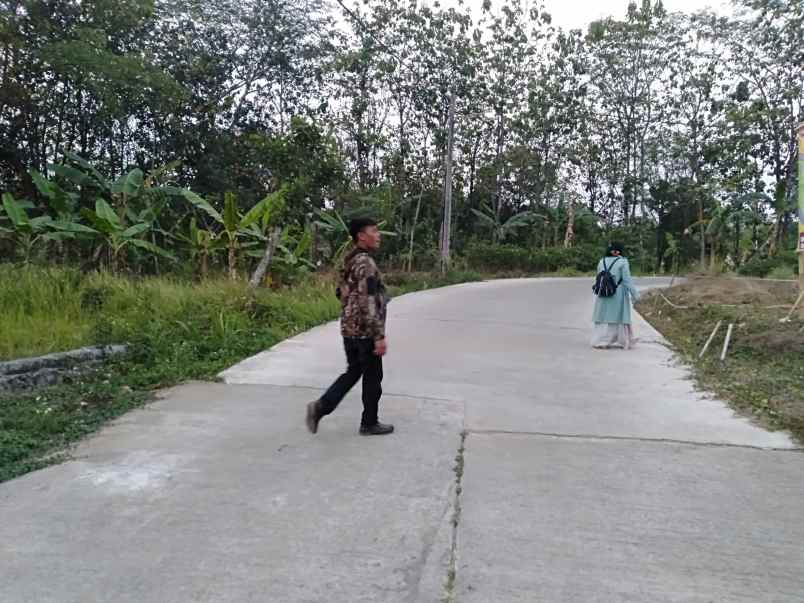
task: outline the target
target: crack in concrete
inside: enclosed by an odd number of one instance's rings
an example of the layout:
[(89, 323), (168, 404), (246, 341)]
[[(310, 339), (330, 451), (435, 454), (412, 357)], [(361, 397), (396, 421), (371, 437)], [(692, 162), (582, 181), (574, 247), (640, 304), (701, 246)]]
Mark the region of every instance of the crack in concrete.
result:
[[(219, 381), (219, 383), (228, 387), (242, 387), (246, 388), (259, 387), (269, 387), (306, 390), (313, 392), (322, 392), (327, 391), (325, 387), (310, 385), (293, 384), (289, 385), (283, 384), (262, 382), (246, 383), (230, 383), (223, 381)], [(454, 404), (462, 403), (464, 401), (453, 398), (445, 398), (414, 394), (409, 394), (393, 392), (383, 392), (383, 398), (403, 398), (413, 400), (427, 401)]]
[(551, 330), (574, 331), (585, 332), (590, 330), (586, 328), (563, 325), (552, 325), (546, 322), (532, 323), (526, 323), (506, 321), (499, 321), (479, 319), (473, 318), (464, 320), (432, 317), (422, 317), (414, 315), (400, 315), (393, 318), (396, 320), (404, 320), (420, 322), (427, 322), (453, 324), (464, 324), (514, 327), (532, 330)]
[(450, 553), (443, 603), (456, 603), (457, 599), (456, 586), (457, 573), (458, 539), (458, 527), (460, 522), (461, 510), (462, 481), (464, 472), (464, 457), (466, 442), (469, 432), (465, 430), (461, 432), (460, 445), (455, 460), (456, 462), (454, 470), (455, 474), (455, 487), (452, 522), (452, 531)]
[(406, 603), (413, 603), (420, 600), (420, 594), (423, 576), (427, 566), (431, 561), (431, 557), (435, 550), (440, 530), (453, 506), (452, 484), (450, 485), (443, 510), (439, 517), (438, 523), (438, 527), (430, 536), (425, 538), (423, 549), (420, 555), (411, 566), (403, 570), (405, 575), (405, 581), (408, 586), (408, 594), (405, 599)]
[(574, 439), (596, 441), (610, 441), (639, 442), (684, 445), (696, 447), (747, 449), (768, 452), (787, 452), (800, 453), (804, 452), (804, 448), (800, 447), (787, 448), (769, 447), (764, 447), (745, 444), (738, 444), (723, 442), (703, 442), (666, 438), (655, 438), (632, 436), (610, 436), (590, 434), (579, 434), (505, 430), (485, 430), (469, 429), (466, 433), (481, 435), (516, 435), (562, 439)]

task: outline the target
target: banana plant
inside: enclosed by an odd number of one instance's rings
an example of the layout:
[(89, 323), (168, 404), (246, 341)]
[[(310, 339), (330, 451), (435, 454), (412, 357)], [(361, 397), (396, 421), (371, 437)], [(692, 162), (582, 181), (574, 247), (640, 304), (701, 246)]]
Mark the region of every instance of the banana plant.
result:
[(209, 271), (209, 260), (216, 253), (224, 248), (223, 241), (212, 231), (207, 229), (199, 228), (196, 217), (192, 216), (190, 220), (189, 229), (187, 233), (179, 233), (175, 236), (187, 244), (191, 257), (198, 262), (199, 274), (202, 279), (207, 279)]
[(331, 238), (335, 241), (336, 250), (333, 257), (333, 262), (337, 264), (345, 254), (352, 242), (350, 231), (349, 227), (340, 213), (336, 209), (329, 212), (316, 210), (319, 220), (316, 221), (316, 225), (323, 231), (329, 234)]
[(14, 234), (13, 224), (10, 219), (6, 215), (3, 203), (0, 197), (0, 239), (4, 238), (9, 237)]
[[(290, 227), (286, 227), (281, 233), (278, 241), (276, 245), (276, 251), (280, 253), (275, 258), (280, 262), (290, 267), (302, 267), (310, 269), (315, 269), (315, 264), (306, 257), (307, 252), (309, 251), (312, 244), (312, 234), (307, 230), (300, 236), (294, 236), (290, 231)], [(248, 255), (252, 257), (262, 257), (263, 253), (261, 250), (248, 251)]]
[(482, 211), (473, 208), (472, 211), (481, 221), (485, 226), (489, 227), (492, 233), (492, 239), (494, 243), (502, 242), (517, 229), (531, 224), (535, 218), (544, 218), (532, 211), (525, 211), (512, 216), (503, 222), (494, 210), (489, 204), (484, 204)]
[(142, 249), (154, 255), (163, 257), (174, 261), (176, 256), (152, 242), (142, 238), (143, 235), (152, 229), (152, 223), (145, 221), (140, 221), (130, 225), (114, 211), (105, 199), (98, 197), (96, 201), (94, 211), (87, 208), (82, 208), (81, 214), (94, 228), (103, 240), (104, 244), (109, 256), (111, 270), (115, 273), (119, 272), (121, 254), (126, 248), (133, 247)]
[[(113, 181), (105, 177), (86, 160), (72, 153), (65, 153), (65, 163), (48, 165), (50, 170), (63, 180), (72, 183), (85, 195), (89, 191), (96, 195), (94, 210), (86, 207), (76, 211), (80, 194), (65, 191), (58, 182), (48, 180), (40, 174), (32, 171), (31, 175), (38, 189), (57, 216), (53, 227), (72, 236), (93, 234), (102, 240), (95, 253), (95, 260), (106, 250), (112, 270), (118, 272), (122, 251), (132, 247), (144, 250), (153, 256), (175, 259), (173, 255), (157, 244), (156, 235), (159, 231), (158, 218), (171, 199), (182, 194), (183, 189), (157, 184), (164, 174), (175, 167), (175, 162), (154, 170), (146, 176), (140, 168), (132, 169)], [(87, 221), (92, 228), (78, 224), (78, 215)]]
[(30, 263), (31, 257), (36, 246), (41, 243), (64, 240), (66, 238), (71, 238), (77, 232), (92, 230), (79, 224), (63, 222), (59, 223), (55, 221), (48, 215), (30, 218), (27, 211), (35, 206), (27, 200), (17, 200), (9, 193), (3, 193), (2, 198), (2, 208), (5, 214), (8, 227), (0, 227), (0, 234), (10, 236), (13, 240), (15, 249), (21, 254), (24, 265)]
[[(271, 213), (275, 208), (278, 190), (274, 195), (269, 195), (245, 214), (238, 212), (235, 194), (228, 191), (224, 196), (224, 210), (222, 214), (207, 201), (199, 195), (186, 189), (182, 194), (186, 200), (212, 218), (222, 228), (216, 236), (221, 238), (227, 250), (228, 260), (228, 273), (231, 280), (237, 280), (237, 257), (239, 249), (252, 247), (259, 244), (259, 240), (266, 238), (263, 231), (269, 226), (272, 218)], [(284, 192), (281, 199), (284, 203)]]
[(297, 238), (290, 234), (287, 228), (277, 248), (278, 251), (282, 252), (281, 261), (291, 267), (303, 267), (312, 270), (316, 269), (314, 263), (305, 256), (309, 250), (312, 244), (312, 235), (309, 230), (305, 230), (303, 234)]
[[(258, 250), (247, 252), (251, 257), (262, 257), (261, 261), (250, 282), (252, 288), (256, 287), (264, 280), (267, 267), (273, 263), (285, 269), (280, 271), (281, 274), (296, 275), (305, 274), (316, 269), (315, 265), (307, 256), (313, 241), (311, 232), (307, 229), (299, 236), (292, 234), (290, 226), (281, 231), (277, 226), (269, 235), (265, 252)], [(265, 269), (261, 268), (264, 263)]]
[[(133, 210), (139, 213), (154, 209), (155, 199), (167, 199), (183, 195), (184, 189), (159, 183), (163, 176), (177, 166), (179, 162), (173, 162), (153, 170), (147, 176), (140, 168), (135, 168), (121, 175), (118, 179), (113, 181), (106, 178), (88, 162), (79, 156), (72, 153), (65, 153), (66, 162), (62, 164), (52, 164), (48, 166), (56, 175), (72, 183), (83, 191), (92, 190), (114, 208), (121, 222), (126, 220), (126, 214)], [(40, 188), (40, 192), (47, 197), (52, 197), (49, 190)], [(58, 185), (51, 183), (51, 188), (58, 190)], [(156, 216), (159, 212), (153, 212)]]
[(681, 252), (679, 241), (670, 233), (666, 233), (666, 242), (665, 257), (672, 261), (672, 273), (674, 277), (678, 274), (679, 268), (679, 263)]
[(41, 173), (32, 169), (29, 173), (37, 189), (45, 200), (49, 208), (56, 216), (49, 225), (60, 234), (56, 237), (59, 253), (64, 252), (61, 243), (65, 240), (83, 239), (91, 240), (97, 237), (99, 233), (94, 229), (81, 223), (81, 216), (78, 206), (80, 194), (66, 191), (56, 182), (46, 179)]
[(65, 191), (57, 182), (46, 179), (41, 173), (34, 169), (30, 169), (29, 174), (38, 191), (45, 199), (49, 207), (56, 215), (58, 220), (68, 221), (73, 222), (80, 218), (77, 209), (79, 198), (77, 193)]
[(250, 288), (254, 289), (262, 282), (271, 264), (282, 234), (281, 223), (284, 219), (286, 206), (286, 197), (288, 190), (287, 185), (267, 196), (256, 206), (250, 212), (255, 219), (250, 223), (246, 215), (247, 229), (257, 241), (264, 242), (264, 249), (260, 260), (249, 281)]
[[(333, 263), (339, 264), (343, 257), (351, 246), (353, 242), (351, 236), (350, 229), (344, 217), (336, 210), (326, 211), (316, 210), (316, 215), (320, 218), (315, 223), (323, 231), (327, 233), (334, 242), (333, 246), (336, 250), (333, 256)], [(381, 229), (386, 225), (387, 221), (382, 221), (377, 224), (380, 229), (380, 233), (384, 236), (393, 237), (398, 235), (394, 232), (388, 231)]]

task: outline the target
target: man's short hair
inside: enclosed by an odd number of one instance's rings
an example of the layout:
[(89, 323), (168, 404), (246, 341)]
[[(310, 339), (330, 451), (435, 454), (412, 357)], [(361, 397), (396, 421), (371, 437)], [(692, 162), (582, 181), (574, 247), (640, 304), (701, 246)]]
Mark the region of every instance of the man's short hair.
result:
[(364, 231), (365, 228), (373, 226), (377, 226), (377, 222), (370, 218), (357, 218), (350, 221), (350, 234), (354, 242), (357, 242), (359, 233)]

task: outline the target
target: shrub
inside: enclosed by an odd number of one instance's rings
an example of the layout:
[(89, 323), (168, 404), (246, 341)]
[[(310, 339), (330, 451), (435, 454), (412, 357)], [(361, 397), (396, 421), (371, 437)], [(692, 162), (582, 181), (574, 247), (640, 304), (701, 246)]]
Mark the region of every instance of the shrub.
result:
[(586, 246), (566, 248), (561, 247), (535, 251), (531, 258), (531, 272), (555, 272), (567, 269), (571, 269), (582, 272), (594, 271), (601, 254), (597, 248)]
[[(774, 257), (767, 257), (755, 256), (750, 260), (738, 269), (738, 273), (744, 276), (759, 277), (763, 277), (781, 278), (785, 279), (792, 278), (798, 273), (798, 264), (795, 252), (785, 251)], [(772, 276), (774, 274), (781, 276)]]
[(474, 243), (467, 247), (465, 254), (468, 265), (477, 270), (492, 272), (517, 271), (527, 272), (531, 270), (532, 264), (531, 254), (527, 249), (511, 245), (499, 245), (484, 243)]
[(768, 278), (784, 280), (794, 280), (796, 276), (796, 272), (792, 267), (787, 265), (783, 265), (772, 269), (768, 275)]
[(465, 254), (465, 261), (472, 269), (490, 272), (552, 273), (559, 271), (573, 271), (583, 273), (594, 271), (600, 256), (599, 249), (591, 246), (582, 246), (570, 248), (556, 247), (534, 250), (512, 245), (496, 245), (485, 243), (475, 243), (467, 247)]

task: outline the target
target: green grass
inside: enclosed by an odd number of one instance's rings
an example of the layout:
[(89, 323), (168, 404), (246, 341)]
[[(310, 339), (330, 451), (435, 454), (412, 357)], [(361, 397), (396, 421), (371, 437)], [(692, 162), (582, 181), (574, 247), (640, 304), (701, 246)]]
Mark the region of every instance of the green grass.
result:
[(92, 317), (82, 308), (81, 297), (85, 284), (80, 272), (72, 270), (33, 270), (4, 264), (0, 266), (0, 360), (75, 348), (90, 342), (92, 335)]
[[(249, 292), (244, 284), (218, 280), (194, 284), (170, 278), (126, 279), (103, 274), (84, 274), (68, 269), (41, 269), (4, 266), (0, 273), (0, 358), (10, 358), (37, 355), (91, 344), (128, 343), (131, 353), (69, 383), (28, 393), (0, 396), (0, 482), (60, 460), (65, 447), (101, 427), (106, 422), (151, 400), (153, 390), (192, 379), (210, 379), (225, 368), (302, 331), (336, 318), (340, 309), (331, 280), (310, 277), (306, 283), (285, 289)], [(476, 273), (467, 272), (444, 275), (388, 275), (390, 295), (480, 279)]]

